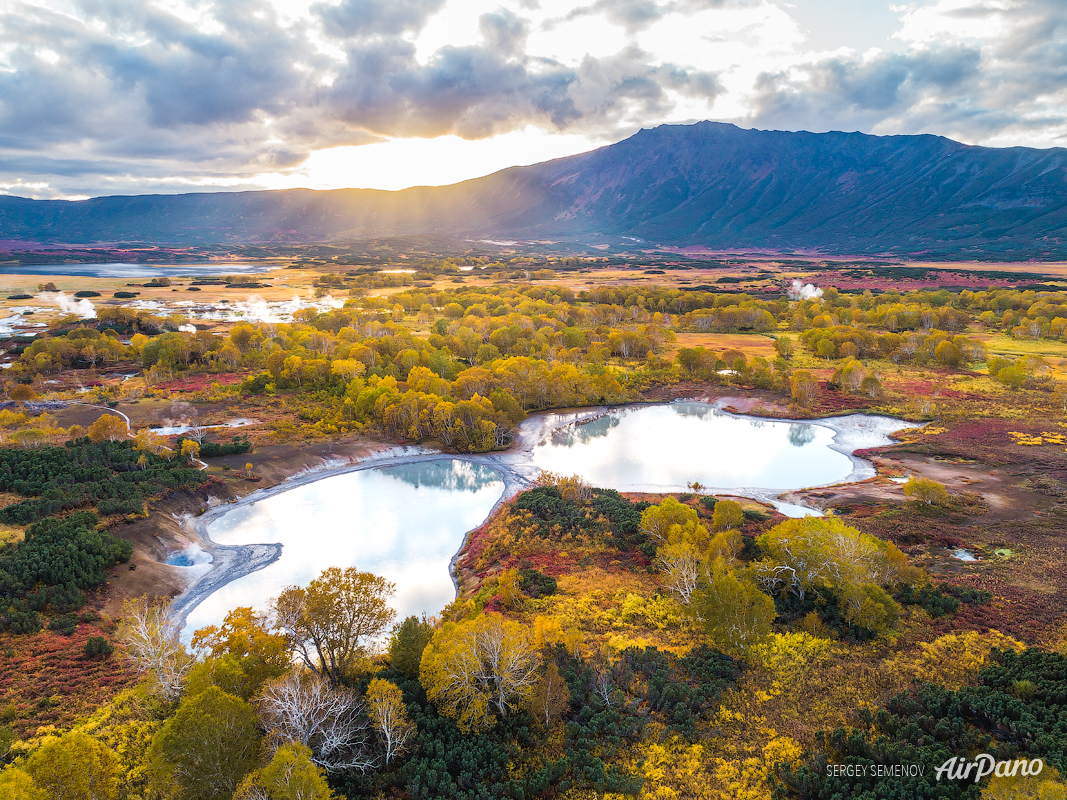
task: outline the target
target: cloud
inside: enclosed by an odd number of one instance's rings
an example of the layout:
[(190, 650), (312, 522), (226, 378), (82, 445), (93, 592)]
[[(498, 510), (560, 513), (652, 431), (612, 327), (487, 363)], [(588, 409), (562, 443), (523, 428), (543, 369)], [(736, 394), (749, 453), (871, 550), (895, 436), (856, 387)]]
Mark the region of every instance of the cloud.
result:
[(507, 9), (502, 8), (492, 12), (483, 14), (479, 19), (479, 30), (488, 48), (492, 51), (504, 56), (519, 56), (524, 54), (526, 42), (529, 32), (529, 22)]
[(757, 81), (757, 90), (752, 118), (755, 124), (779, 125), (787, 120), (792, 124), (815, 130), (827, 130), (837, 126), (864, 127), (876, 124), (891, 113), (907, 112), (931, 96), (941, 98), (966, 96), (967, 82), (978, 75), (981, 55), (977, 48), (955, 46), (909, 54), (885, 53), (870, 59), (854, 56), (838, 56), (777, 73), (763, 73)]
[(326, 22), (326, 30), (329, 35), (340, 38), (365, 37), (376, 35), (394, 36), (421, 29), (431, 15), (442, 9), (446, 0), (343, 0), (337, 6), (318, 4), (313, 9)]
[[(792, 40), (761, 41), (759, 18), (786, 13), (768, 0), (601, 0), (547, 3), (491, 0), (345, 0), (312, 3), (306, 13), (295, 13), (279, 0), (34, 0), (0, 9), (0, 187), (43, 187), (35, 193), (95, 194), (262, 186), (266, 175), (298, 181), (309, 154), (328, 148), (365, 144), (391, 137), (430, 137), (448, 134), (475, 139), (532, 128), (587, 136), (591, 146), (658, 123), (716, 117), (755, 127), (820, 130), (839, 128), (881, 133), (934, 132), (977, 143), (1060, 143), (1067, 134), (1067, 9), (1061, 0), (938, 0), (899, 7), (898, 47), (893, 51), (811, 53)], [(688, 27), (699, 31), (681, 56), (666, 32)], [(591, 40), (587, 32), (602, 29), (611, 34)]]
[(751, 108), (743, 120), (749, 125), (821, 131), (832, 129), (859, 130), (876, 133), (936, 133), (967, 142), (987, 144), (1014, 144), (1020, 139), (1037, 144), (1067, 144), (1067, 7), (1057, 0), (987, 3), (964, 0), (937, 0), (931, 4), (904, 8), (902, 29), (896, 36), (910, 44), (904, 51), (836, 55), (794, 64), (785, 69), (763, 72), (757, 77)]

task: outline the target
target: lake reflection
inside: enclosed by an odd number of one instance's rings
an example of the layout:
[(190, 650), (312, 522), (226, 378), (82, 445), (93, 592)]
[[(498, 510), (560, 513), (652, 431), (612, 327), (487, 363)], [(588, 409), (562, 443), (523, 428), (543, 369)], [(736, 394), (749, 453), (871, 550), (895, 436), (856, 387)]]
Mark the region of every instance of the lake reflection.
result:
[(460, 546), (464, 533), (482, 523), (505, 488), (496, 470), (458, 460), (437, 460), (401, 466), (378, 468), (324, 478), (247, 505), (239, 506), (208, 524), (207, 532), (216, 543), (228, 545), (279, 542), (284, 545), (280, 559), (266, 568), (232, 582), (209, 596), (189, 613), (185, 638), (198, 628), (220, 623), (228, 611), (241, 605), (264, 609), (285, 585), (306, 585), (328, 566), (351, 566), (383, 576), (397, 584), (392, 604), (400, 618), (413, 614), (436, 614), (455, 597), (447, 564)]
[(853, 469), (851, 459), (829, 447), (835, 434), (831, 429), (814, 424), (734, 417), (703, 403), (677, 403), (666, 405), (612, 411), (587, 424), (573, 424), (557, 430), (533, 449), (533, 463), (545, 470), (569, 475), (580, 474), (590, 485), (624, 490), (657, 492), (683, 490), (695, 480), (713, 489), (753, 488), (780, 491), (827, 484), (845, 479)]

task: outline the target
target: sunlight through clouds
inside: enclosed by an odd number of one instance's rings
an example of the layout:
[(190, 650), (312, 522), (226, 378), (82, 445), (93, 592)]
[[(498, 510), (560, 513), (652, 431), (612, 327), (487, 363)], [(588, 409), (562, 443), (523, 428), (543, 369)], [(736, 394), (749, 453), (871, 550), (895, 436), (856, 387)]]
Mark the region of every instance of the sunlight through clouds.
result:
[(0, 0), (0, 185), (24, 187), (35, 197), (184, 191), (188, 188), (374, 187), (391, 189), (472, 178), (506, 167), (587, 150), (656, 125), (714, 119), (750, 127), (821, 131), (834, 129), (889, 133), (935, 133), (982, 145), (1061, 145), (1067, 132), (1067, 95), (1062, 68), (1067, 6), (1059, 0), (939, 0), (903, 3), (881, 0), (245, 0), (239, 4), (167, 0), (132, 4), (118, 0)]

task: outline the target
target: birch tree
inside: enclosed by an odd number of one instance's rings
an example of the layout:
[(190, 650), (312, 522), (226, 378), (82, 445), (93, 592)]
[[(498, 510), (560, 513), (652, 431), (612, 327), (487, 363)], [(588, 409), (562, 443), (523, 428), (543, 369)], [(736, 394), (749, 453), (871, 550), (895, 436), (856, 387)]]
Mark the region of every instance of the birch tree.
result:
[(375, 679), (369, 684), (366, 697), (372, 722), (376, 727), (383, 743), (385, 767), (388, 768), (392, 760), (402, 752), (415, 732), (415, 727), (408, 715), (401, 690), (393, 683), (380, 679)]
[(429, 698), (441, 713), (455, 720), (461, 731), (468, 732), (487, 730), (495, 724), (493, 709), (505, 718), (512, 711), (523, 709), (529, 701), (538, 678), (540, 659), (524, 626), (492, 613), (485, 613), (471, 620), (447, 624), (437, 632), (424, 652), (419, 676)]
[(555, 722), (560, 719), (569, 706), (570, 702), (570, 692), (564, 679), (560, 676), (558, 668), (555, 662), (549, 662), (542, 677), (536, 684), (531, 701), (531, 709), (535, 714), (538, 720), (544, 724), (546, 730), (550, 730)]
[(295, 668), (287, 674), (266, 683), (256, 703), (264, 729), (275, 743), (296, 743), (310, 748), (313, 762), (332, 774), (354, 769), (364, 772), (376, 766), (369, 749), (370, 735), (367, 723), (363, 715), (363, 702), (354, 691), (332, 685), (327, 679), (305, 669)]
[(692, 608), (696, 616), (704, 625), (710, 637), (724, 651), (733, 655), (742, 655), (753, 646), (762, 642), (770, 635), (772, 624), (776, 614), (773, 601), (751, 581), (731, 570), (722, 558), (717, 558), (709, 569), (706, 583), (692, 595)]
[(120, 633), (120, 639), (126, 645), (125, 654), (139, 672), (148, 676), (156, 693), (165, 701), (174, 702), (181, 698), (186, 677), (195, 662), (185, 649), (180, 640), (181, 623), (170, 613), (165, 603), (142, 597), (126, 602), (123, 607), (124, 622)]

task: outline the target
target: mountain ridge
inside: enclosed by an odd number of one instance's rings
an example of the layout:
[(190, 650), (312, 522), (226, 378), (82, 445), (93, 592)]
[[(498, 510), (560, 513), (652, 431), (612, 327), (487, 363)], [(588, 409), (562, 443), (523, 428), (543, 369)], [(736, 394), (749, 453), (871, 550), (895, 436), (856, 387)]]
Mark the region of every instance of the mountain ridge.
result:
[(721, 249), (809, 250), (828, 254), (963, 255), (1016, 258), (1067, 257), (1067, 149), (984, 148), (933, 135), (879, 137), (857, 132), (818, 133), (748, 130), (724, 123), (705, 122), (645, 129), (623, 141), (585, 153), (498, 172), (448, 186), (416, 187), (393, 192), (373, 189), (291, 190), (114, 196), (77, 201), (44, 201), (0, 195), (0, 239), (85, 243), (139, 241), (162, 243), (303, 242), (440, 233), (457, 237), (619, 241), (637, 239), (656, 245)]

